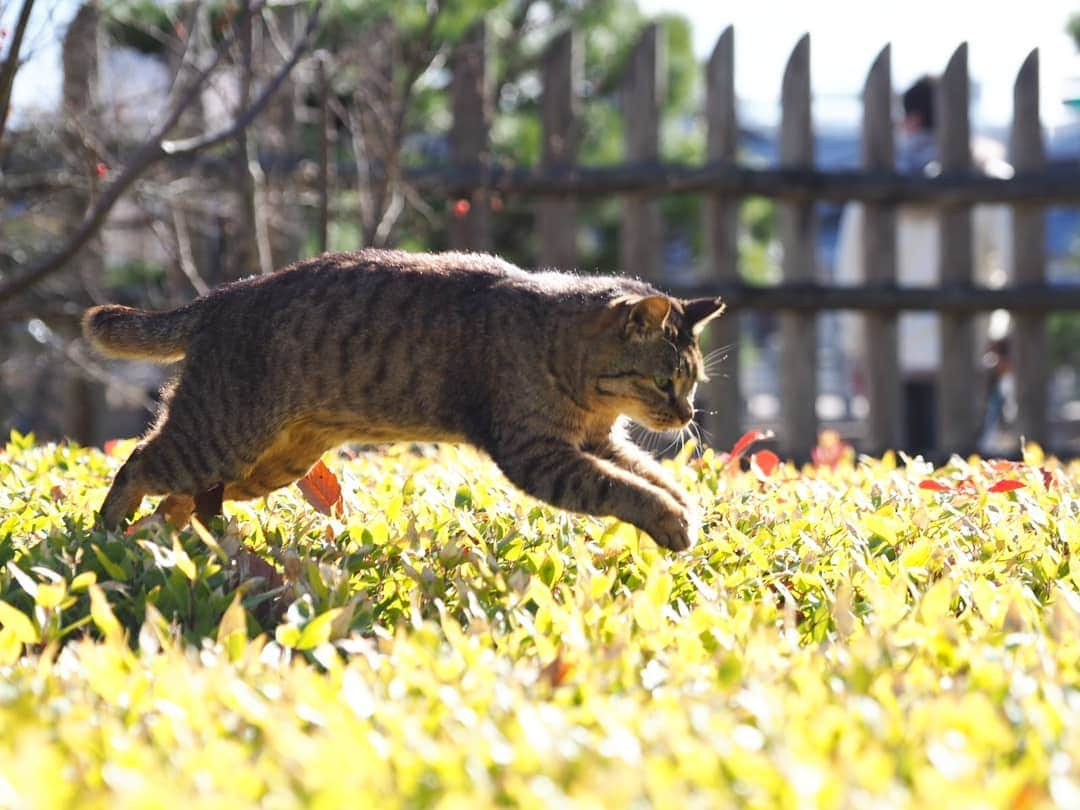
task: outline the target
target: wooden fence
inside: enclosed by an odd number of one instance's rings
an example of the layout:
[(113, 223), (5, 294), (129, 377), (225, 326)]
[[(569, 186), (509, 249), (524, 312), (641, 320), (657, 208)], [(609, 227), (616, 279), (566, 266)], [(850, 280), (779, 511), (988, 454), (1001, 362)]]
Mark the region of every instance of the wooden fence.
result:
[[(1019, 433), (1042, 443), (1048, 439), (1046, 315), (1053, 310), (1080, 309), (1080, 285), (1047, 287), (1043, 206), (1053, 203), (1080, 204), (1080, 172), (1075, 164), (1050, 166), (1045, 159), (1039, 111), (1038, 51), (1029, 54), (1016, 79), (1009, 156), (1017, 173), (1006, 181), (973, 173), (966, 43), (956, 48), (941, 77), (937, 127), (941, 175), (932, 178), (895, 172), (890, 51), (886, 45), (871, 66), (863, 91), (862, 171), (821, 171), (814, 168), (809, 36), (804, 36), (792, 51), (782, 81), (778, 168), (739, 167), (732, 28), (721, 34), (706, 68), (707, 163), (701, 166), (669, 165), (658, 161), (664, 51), (660, 28), (647, 27), (630, 56), (621, 89), (627, 163), (609, 168), (575, 167), (582, 45), (573, 31), (556, 38), (542, 64), (542, 159), (538, 168), (493, 166), (487, 149), (492, 106), (485, 27), (481, 24), (467, 37), (452, 61), (452, 168), (412, 170), (412, 183), (470, 199), (469, 212), (454, 222), (451, 239), (457, 248), (484, 249), (491, 245), (491, 193), (536, 196), (541, 264), (575, 267), (576, 198), (617, 194), (624, 200), (620, 270), (661, 283), (661, 221), (656, 199), (662, 194), (693, 191), (705, 195), (706, 259), (696, 285), (666, 288), (679, 295), (723, 294), (733, 314), (757, 308), (780, 311), (780, 446), (794, 457), (804, 456), (818, 434), (816, 313), (842, 309), (863, 311), (867, 326), (869, 418), (864, 449), (873, 453), (901, 445), (901, 393), (896, 318), (899, 310), (939, 311), (943, 351), (938, 379), (938, 431), (940, 452), (967, 452), (975, 448), (978, 431), (975, 313), (1002, 307), (1014, 314), (1014, 364), (1019, 394)], [(864, 249), (865, 284), (857, 288), (832, 288), (815, 281), (816, 200), (862, 200), (865, 205)], [(895, 207), (903, 202), (931, 203), (940, 209), (940, 288), (926, 290), (897, 287)], [(741, 201), (752, 194), (777, 199), (783, 256), (781, 284), (773, 287), (752, 286), (741, 281), (737, 249), (737, 219)], [(971, 207), (976, 202), (1009, 203), (1012, 208), (1013, 263), (1009, 288), (987, 289), (974, 286)], [(703, 393), (718, 415), (710, 424), (717, 445), (727, 445), (741, 431), (742, 398), (734, 370)], [(714, 343), (736, 344), (738, 319), (732, 315), (712, 327)]]

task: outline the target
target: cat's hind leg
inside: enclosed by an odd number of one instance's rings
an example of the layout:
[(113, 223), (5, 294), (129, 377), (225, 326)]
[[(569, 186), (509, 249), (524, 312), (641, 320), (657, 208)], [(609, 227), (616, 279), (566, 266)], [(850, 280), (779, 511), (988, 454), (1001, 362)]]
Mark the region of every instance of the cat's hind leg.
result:
[(138, 447), (117, 473), (102, 505), (99, 511), (99, 519), (107, 529), (117, 529), (132, 516), (147, 493), (147, 485), (140, 472), (140, 455)]
[(205, 526), (214, 517), (222, 514), (225, 487), (224, 483), (220, 483), (196, 495), (193, 500), (195, 514), (200, 522)]
[[(134, 514), (145, 495), (169, 495), (159, 507), (158, 514), (176, 527), (186, 524), (192, 512), (198, 510), (206, 519), (214, 510), (213, 500), (204, 499), (204, 494), (219, 486), (224, 476), (205, 449), (167, 419), (153, 435), (136, 448), (118, 472), (100, 510), (100, 518), (106, 528), (117, 529)], [(220, 497), (215, 510), (220, 512)]]

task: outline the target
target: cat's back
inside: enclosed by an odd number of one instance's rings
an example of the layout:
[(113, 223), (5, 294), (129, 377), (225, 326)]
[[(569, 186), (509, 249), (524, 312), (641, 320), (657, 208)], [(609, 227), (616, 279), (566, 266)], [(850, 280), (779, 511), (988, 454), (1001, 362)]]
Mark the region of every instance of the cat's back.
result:
[(271, 275), (250, 278), (220, 288), (210, 294), (210, 299), (230, 308), (250, 302), (252, 308), (264, 313), (299, 308), (336, 310), (362, 307), (373, 310), (399, 307), (404, 298), (412, 304), (422, 304), (427, 296), (442, 313), (453, 314), (452, 305), (467, 303), (470, 314), (484, 306), (533, 306), (548, 310), (552, 316), (563, 310), (573, 311), (595, 305), (596, 301), (628, 294), (649, 294), (651, 286), (626, 278), (607, 276), (584, 276), (558, 271), (526, 271), (494, 255), (468, 252), (414, 253), (399, 250), (365, 249), (357, 251), (328, 253), (295, 263)]
[(267, 278), (276, 281), (284, 287), (333, 285), (337, 283), (361, 289), (382, 284), (399, 284), (413, 287), (417, 292), (426, 289), (445, 291), (456, 288), (475, 292), (504, 283), (513, 283), (525, 280), (529, 276), (527, 272), (493, 255), (461, 252), (433, 253), (411, 253), (406, 251), (379, 249), (365, 249), (356, 251), (329, 253), (296, 263)]

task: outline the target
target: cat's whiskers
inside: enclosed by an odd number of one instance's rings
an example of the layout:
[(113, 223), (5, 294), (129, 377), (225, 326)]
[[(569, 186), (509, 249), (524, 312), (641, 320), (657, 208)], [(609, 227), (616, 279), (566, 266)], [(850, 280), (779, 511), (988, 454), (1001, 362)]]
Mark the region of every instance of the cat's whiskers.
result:
[(711, 433), (703, 427), (703, 426), (697, 419), (699, 414), (705, 413), (704, 409), (696, 409), (694, 419), (690, 425), (695, 432), (697, 437), (697, 447), (695, 455), (700, 456), (704, 451), (705, 445), (711, 445), (713, 438)]
[(707, 377), (712, 377), (714, 372), (726, 364), (737, 347), (735, 344), (729, 344), (712, 350), (703, 357), (703, 369)]

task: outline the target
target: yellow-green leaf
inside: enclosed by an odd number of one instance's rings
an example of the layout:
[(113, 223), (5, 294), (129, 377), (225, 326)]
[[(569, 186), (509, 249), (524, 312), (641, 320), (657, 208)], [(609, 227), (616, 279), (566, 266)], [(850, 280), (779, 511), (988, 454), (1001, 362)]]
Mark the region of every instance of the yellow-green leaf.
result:
[(905, 567), (909, 569), (923, 567), (930, 558), (933, 550), (929, 542), (923, 538), (913, 543), (907, 548), (903, 552), (900, 556), (900, 563)]
[(334, 620), (341, 612), (343, 608), (334, 608), (323, 613), (313, 619), (303, 627), (295, 645), (297, 649), (303, 650), (310, 649), (330, 640)]
[(932, 625), (950, 614), (950, 606), (954, 587), (952, 581), (943, 578), (930, 587), (921, 597), (919, 605), (919, 611), (923, 621)]
[(897, 540), (897, 535), (899, 526), (897, 522), (880, 514), (870, 514), (863, 518), (862, 523), (865, 529), (871, 534), (875, 534), (881, 537), (890, 545), (895, 545)]
[(40, 634), (31, 619), (25, 614), (6, 602), (0, 601), (0, 625), (11, 631), (19, 642), (26, 644), (33, 644), (40, 642)]
[(90, 608), (93, 621), (97, 628), (108, 641), (121, 641), (123, 637), (123, 628), (115, 616), (103, 590), (96, 584), (88, 585), (88, 590), (91, 604)]
[(174, 537), (173, 542), (173, 549), (175, 565), (189, 580), (194, 581), (197, 577), (197, 570), (195, 565), (180, 543), (178, 538)]
[(38, 585), (35, 600), (36, 604), (41, 607), (47, 609), (55, 608), (62, 603), (66, 595), (67, 590), (65, 581), (61, 580), (55, 583), (42, 583)]
[(97, 576), (95, 572), (91, 571), (84, 571), (78, 575), (71, 581), (70, 588), (71, 591), (79, 591), (87, 588), (88, 586), (97, 582)]
[(275, 639), (278, 644), (287, 648), (296, 648), (299, 642), (301, 635), (301, 629), (297, 625), (289, 624), (282, 624), (277, 627), (275, 631)]

